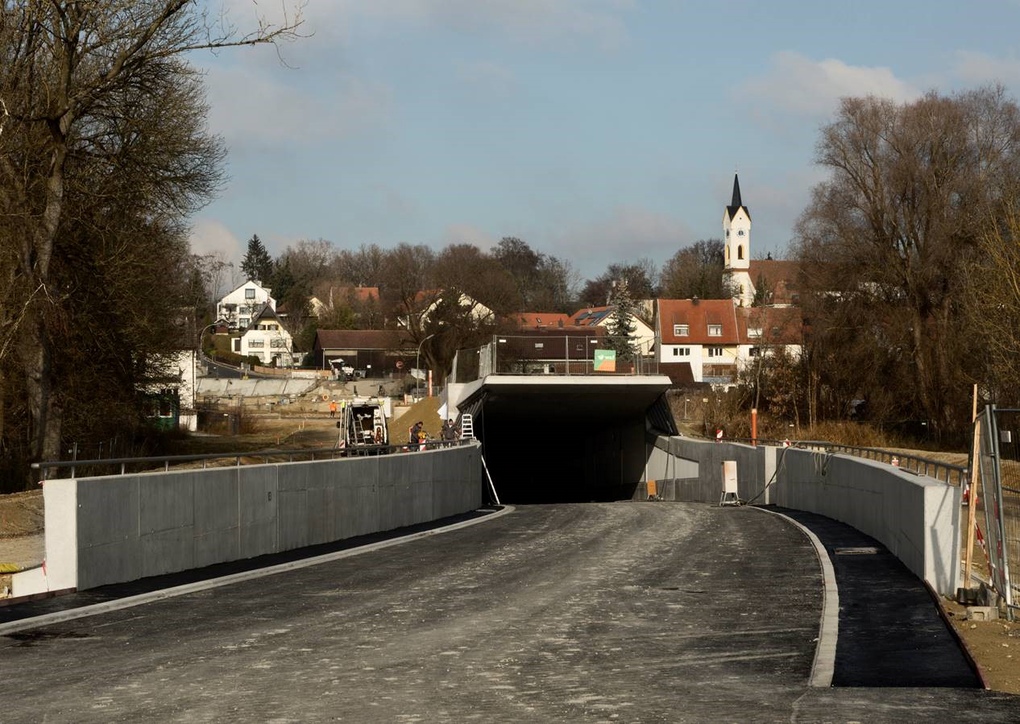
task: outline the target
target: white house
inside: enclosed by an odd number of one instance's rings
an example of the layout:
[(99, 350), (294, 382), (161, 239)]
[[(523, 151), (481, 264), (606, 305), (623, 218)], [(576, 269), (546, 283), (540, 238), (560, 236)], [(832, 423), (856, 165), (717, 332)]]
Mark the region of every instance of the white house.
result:
[(273, 307), (267, 303), (255, 312), (242, 335), (234, 340), (234, 351), (243, 356), (257, 357), (262, 364), (267, 366), (288, 367), (293, 366), (293, 339), (290, 333), (283, 327)]
[(217, 319), (225, 321), (230, 328), (245, 329), (250, 325), (253, 315), (267, 304), (274, 312), (276, 308), (276, 301), (270, 294), (271, 290), (262, 286), (259, 281), (249, 280), (224, 296), (217, 305)]

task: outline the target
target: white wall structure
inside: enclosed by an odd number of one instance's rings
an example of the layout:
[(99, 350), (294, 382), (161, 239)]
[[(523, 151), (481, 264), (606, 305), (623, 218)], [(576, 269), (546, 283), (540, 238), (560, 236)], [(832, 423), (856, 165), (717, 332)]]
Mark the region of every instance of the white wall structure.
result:
[(249, 280), (224, 296), (217, 305), (217, 319), (225, 321), (230, 327), (242, 329), (247, 328), (256, 312), (267, 304), (275, 311), (276, 307), (276, 301), (271, 295), (271, 290), (263, 287), (259, 281)]

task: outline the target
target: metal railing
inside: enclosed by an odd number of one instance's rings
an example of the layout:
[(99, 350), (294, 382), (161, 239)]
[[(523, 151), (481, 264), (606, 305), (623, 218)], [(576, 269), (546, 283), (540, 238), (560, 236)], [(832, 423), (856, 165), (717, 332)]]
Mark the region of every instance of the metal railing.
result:
[[(43, 481), (53, 478), (52, 471), (69, 471), (68, 477), (74, 478), (80, 470), (87, 471), (87, 477), (95, 477), (166, 472), (172, 469), (192, 469), (191, 463), (201, 463), (200, 468), (235, 466), (254, 464), (286, 463), (356, 457), (447, 448), (470, 443), (471, 439), (450, 441), (446, 440), (427, 440), (416, 444), (362, 445), (351, 447), (331, 447), (288, 449), (266, 449), (253, 451), (146, 457), (106, 458), (90, 460), (54, 461), (31, 463), (31, 469), (41, 471)], [(214, 460), (224, 464), (210, 466)]]
[(746, 438), (740, 439), (730, 438), (723, 441), (782, 447), (792, 447), (835, 454), (845, 454), (886, 463), (911, 473), (927, 476), (954, 486), (966, 486), (969, 476), (969, 467), (946, 463), (906, 453), (881, 448), (861, 447), (822, 441), (796, 440), (775, 440), (760, 438), (753, 440)]

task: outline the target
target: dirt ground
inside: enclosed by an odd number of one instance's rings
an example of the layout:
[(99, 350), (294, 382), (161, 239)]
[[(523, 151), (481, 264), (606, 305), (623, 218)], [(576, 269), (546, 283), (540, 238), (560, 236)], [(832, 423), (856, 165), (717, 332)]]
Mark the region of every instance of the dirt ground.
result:
[[(944, 598), (941, 603), (947, 618), (953, 625), (981, 670), (987, 684), (992, 690), (1020, 694), (1020, 622), (968, 620), (966, 607)], [(0, 496), (0, 599), (10, 587), (10, 573), (29, 565), (38, 565), (32, 559), (40, 555), (44, 525), (42, 491), (38, 490)], [(335, 421), (328, 418), (328, 409), (302, 410), (299, 416), (260, 420), (252, 434), (241, 436), (247, 446), (260, 444), (290, 447), (325, 447), (335, 442)], [(408, 428), (417, 420), (422, 420), (429, 434), (438, 437), (441, 420), (437, 414), (438, 400), (424, 399), (410, 408), (396, 410), (397, 415), (390, 423), (390, 436), (395, 445), (403, 442)], [(979, 572), (986, 563), (980, 549), (975, 546), (974, 569)], [(944, 461), (956, 463), (959, 456), (947, 454)]]

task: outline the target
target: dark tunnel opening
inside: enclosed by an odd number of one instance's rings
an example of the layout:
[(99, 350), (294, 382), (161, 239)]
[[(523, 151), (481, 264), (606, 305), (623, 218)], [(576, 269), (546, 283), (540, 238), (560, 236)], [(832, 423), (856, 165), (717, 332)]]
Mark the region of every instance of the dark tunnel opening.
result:
[(630, 388), (595, 390), (579, 386), (568, 390), (528, 392), (520, 389), (487, 395), (475, 404), (474, 434), (482, 441), (482, 452), (500, 502), (516, 504), (602, 502), (634, 499), (645, 479), (648, 422), (657, 416), (648, 414), (650, 407), (667, 410), (666, 433), (673, 423), (660, 389), (651, 394)]

